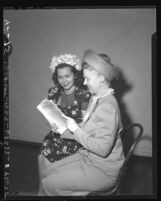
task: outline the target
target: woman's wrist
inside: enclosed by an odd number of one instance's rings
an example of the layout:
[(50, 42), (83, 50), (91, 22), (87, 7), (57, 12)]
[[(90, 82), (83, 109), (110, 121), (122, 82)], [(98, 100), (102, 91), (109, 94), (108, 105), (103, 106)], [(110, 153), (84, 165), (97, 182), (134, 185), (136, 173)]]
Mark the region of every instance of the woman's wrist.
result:
[(72, 132), (75, 133), (78, 128), (79, 130), (79, 126), (77, 125), (75, 125)]

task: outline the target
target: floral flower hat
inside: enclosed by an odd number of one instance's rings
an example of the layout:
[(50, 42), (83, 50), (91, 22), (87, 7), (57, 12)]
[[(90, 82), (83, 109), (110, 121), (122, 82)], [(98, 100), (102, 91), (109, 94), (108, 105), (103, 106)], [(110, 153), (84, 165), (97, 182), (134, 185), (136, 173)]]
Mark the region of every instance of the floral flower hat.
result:
[(75, 55), (67, 54), (63, 54), (65, 55), (61, 55), (57, 57), (58, 56), (54, 56), (53, 55), (52, 60), (49, 67), (51, 70), (53, 74), (55, 71), (56, 66), (60, 65), (61, 64), (68, 64), (72, 66), (77, 70), (80, 71), (82, 68), (80, 59)]

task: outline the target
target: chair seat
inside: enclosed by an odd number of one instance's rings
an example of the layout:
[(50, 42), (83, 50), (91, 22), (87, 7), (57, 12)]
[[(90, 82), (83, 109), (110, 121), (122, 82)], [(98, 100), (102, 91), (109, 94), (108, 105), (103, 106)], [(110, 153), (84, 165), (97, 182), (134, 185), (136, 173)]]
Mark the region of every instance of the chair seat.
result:
[(118, 185), (114, 186), (113, 188), (102, 191), (97, 191), (91, 192), (87, 195), (90, 196), (103, 196), (120, 194), (120, 189)]

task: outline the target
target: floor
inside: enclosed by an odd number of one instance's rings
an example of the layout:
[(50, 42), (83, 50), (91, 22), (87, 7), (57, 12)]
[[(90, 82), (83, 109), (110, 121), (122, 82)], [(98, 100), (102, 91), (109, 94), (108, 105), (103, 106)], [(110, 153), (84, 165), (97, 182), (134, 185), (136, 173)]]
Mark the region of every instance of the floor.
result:
[[(10, 171), (9, 184), (10, 192), (17, 192), (21, 195), (36, 195), (38, 188), (38, 176), (37, 157), (39, 148), (39, 144), (33, 143), (14, 142), (10, 142)], [(131, 156), (133, 157), (129, 160), (127, 172), (124, 178), (123, 182), (121, 186), (121, 194), (130, 195), (153, 195), (153, 189), (154, 185), (153, 176), (153, 162), (151, 157)]]

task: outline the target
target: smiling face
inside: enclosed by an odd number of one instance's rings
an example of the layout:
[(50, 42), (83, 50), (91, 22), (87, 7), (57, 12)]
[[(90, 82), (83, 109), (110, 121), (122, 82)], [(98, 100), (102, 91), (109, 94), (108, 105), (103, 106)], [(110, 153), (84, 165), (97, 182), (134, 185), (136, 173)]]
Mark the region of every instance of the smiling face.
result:
[(92, 71), (90, 68), (86, 68), (83, 70), (84, 78), (84, 85), (88, 85), (87, 86), (89, 90), (92, 94), (97, 94), (97, 93), (99, 90), (101, 82), (100, 75), (96, 70), (92, 69)]
[(58, 80), (61, 86), (66, 90), (70, 90), (74, 85), (74, 74), (71, 69), (72, 68), (68, 66), (64, 66), (66, 67), (61, 68), (60, 67), (57, 71)]

